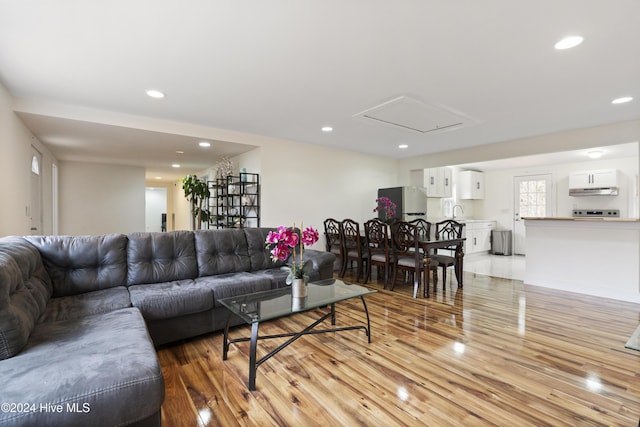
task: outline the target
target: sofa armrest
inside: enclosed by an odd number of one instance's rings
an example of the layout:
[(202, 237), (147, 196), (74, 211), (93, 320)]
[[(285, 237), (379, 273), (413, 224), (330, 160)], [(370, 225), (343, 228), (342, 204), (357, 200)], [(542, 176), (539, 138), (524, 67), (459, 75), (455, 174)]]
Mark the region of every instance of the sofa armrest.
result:
[(311, 280), (314, 281), (318, 280), (329, 279), (333, 277), (334, 264), (337, 257), (333, 253), (310, 249), (305, 249), (303, 256), (303, 262), (311, 261), (313, 267), (312, 271)]

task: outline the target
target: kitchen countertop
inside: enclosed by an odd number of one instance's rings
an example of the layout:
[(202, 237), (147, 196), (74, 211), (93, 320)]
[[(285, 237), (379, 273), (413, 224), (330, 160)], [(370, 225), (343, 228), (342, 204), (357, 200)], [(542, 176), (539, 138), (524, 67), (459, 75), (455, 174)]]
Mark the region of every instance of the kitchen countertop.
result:
[(521, 219), (528, 220), (535, 220), (558, 221), (572, 221), (589, 222), (591, 221), (596, 222), (600, 222), (604, 221), (609, 222), (640, 222), (640, 219), (636, 218), (626, 218), (604, 217), (524, 217)]

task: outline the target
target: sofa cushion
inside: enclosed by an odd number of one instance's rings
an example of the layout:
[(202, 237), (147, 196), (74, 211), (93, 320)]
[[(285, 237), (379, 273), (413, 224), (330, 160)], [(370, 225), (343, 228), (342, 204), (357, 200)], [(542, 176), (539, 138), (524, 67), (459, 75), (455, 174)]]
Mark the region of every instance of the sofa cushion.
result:
[(52, 285), (42, 263), (40, 256), (36, 248), (22, 238), (14, 237), (0, 239), (0, 360), (9, 358), (17, 354), (25, 346), (37, 320), (44, 311), (52, 292)]
[(213, 293), (213, 301), (215, 307), (221, 307), (219, 300), (223, 298), (246, 294), (271, 289), (271, 282), (269, 278), (259, 276), (252, 273), (245, 272), (241, 273), (229, 274), (201, 277), (195, 279), (196, 285), (203, 288), (210, 289)]
[(111, 234), (96, 236), (26, 236), (27, 240), (37, 247), (42, 257), (44, 265), (52, 280), (54, 297), (65, 296), (125, 285), (127, 266), (126, 254), (127, 240), (124, 234)]
[(285, 261), (279, 261), (274, 262), (271, 258), (270, 252), (266, 247), (265, 241), (269, 231), (276, 231), (276, 228), (246, 228), (244, 231), (246, 236), (248, 247), (248, 252), (251, 264), (251, 271), (263, 270), (281, 267), (285, 265)]
[(251, 267), (248, 250), (246, 235), (242, 229), (224, 229), (220, 230), (199, 230), (194, 232), (198, 261), (198, 277), (209, 276), (236, 272), (249, 271)]
[(208, 288), (200, 286), (192, 279), (161, 283), (137, 285), (133, 285), (128, 288), (133, 306), (139, 308), (145, 318), (149, 320), (171, 318), (204, 311), (209, 310), (213, 308), (213, 292)]
[(277, 268), (275, 269), (261, 270), (252, 272), (255, 276), (267, 278), (270, 281), (272, 289), (279, 288), (287, 286), (286, 283), (286, 279), (290, 271)]
[(131, 307), (131, 303), (128, 291), (126, 287), (115, 287), (81, 294), (63, 297), (59, 297), (50, 299), (45, 311), (40, 318), (38, 322), (46, 322), (72, 319), (76, 319), (90, 315), (105, 313), (119, 309)]
[[(0, 376), (2, 383), (0, 390), (0, 402), (19, 402), (36, 404), (38, 410), (15, 413), (0, 411), (0, 425), (59, 426), (121, 426), (145, 419), (159, 411), (164, 398), (164, 382), (156, 353), (146, 329), (144, 320), (136, 308), (128, 308), (80, 319), (41, 323), (36, 325), (27, 345), (18, 357), (11, 358), (0, 363)], [(61, 412), (39, 410), (41, 404), (55, 406), (60, 405)]]
[(167, 282), (195, 278), (198, 273), (198, 269), (195, 251), (193, 232), (189, 231), (175, 231), (171, 232), (140, 232), (128, 234), (127, 260), (128, 264), (127, 281), (128, 285)]

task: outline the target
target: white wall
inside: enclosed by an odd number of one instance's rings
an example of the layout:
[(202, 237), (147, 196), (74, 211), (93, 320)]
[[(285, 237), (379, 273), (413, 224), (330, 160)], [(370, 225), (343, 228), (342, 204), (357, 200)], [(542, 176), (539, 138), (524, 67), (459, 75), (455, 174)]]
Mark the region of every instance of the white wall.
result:
[(12, 107), (13, 99), (0, 83), (0, 236), (11, 235), (28, 235), (30, 231), (30, 221), (27, 213), (31, 201), (30, 196), (31, 144), (42, 153), (42, 204), (43, 226), (42, 233), (48, 234), (53, 233), (52, 171), (52, 165), (57, 162), (49, 150), (36, 139), (13, 111)]
[(64, 161), (59, 162), (60, 208), (60, 234), (73, 235), (90, 235), (114, 233), (126, 233), (145, 230), (145, 168), (126, 166)]
[(397, 161), (385, 158), (312, 145), (281, 141), (262, 148), (261, 170), (262, 190), (262, 226), (299, 225), (302, 220), (305, 226), (313, 226), (322, 232), (324, 219), (330, 217), (340, 220), (350, 218), (361, 223), (376, 216), (373, 212), (378, 188), (397, 186)]
[[(397, 186), (397, 160), (314, 145), (262, 138), (256, 138), (255, 142), (259, 147), (232, 159), (235, 171), (244, 166), (248, 172), (260, 174), (261, 190), (261, 226), (272, 227), (304, 223), (305, 227), (312, 226), (323, 233), (323, 221), (327, 218), (331, 217), (341, 220), (349, 217), (361, 223), (375, 216), (373, 212), (378, 188)], [(324, 248), (324, 241), (322, 237), (316, 248)]]

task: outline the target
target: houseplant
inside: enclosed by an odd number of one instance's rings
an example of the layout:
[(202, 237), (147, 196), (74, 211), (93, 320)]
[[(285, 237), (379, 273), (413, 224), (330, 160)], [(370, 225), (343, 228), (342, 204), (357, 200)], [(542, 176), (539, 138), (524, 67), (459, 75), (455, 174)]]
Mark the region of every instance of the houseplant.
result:
[(210, 222), (212, 216), (206, 204), (210, 196), (210, 192), (206, 181), (197, 177), (196, 175), (189, 175), (182, 178), (182, 186), (186, 198), (190, 203), (192, 218), (192, 230), (201, 229), (203, 222)]
[(284, 226), (279, 226), (276, 231), (270, 231), (265, 239), (266, 247), (270, 249), (272, 261), (290, 261), (289, 265), (281, 268), (289, 272), (286, 280), (286, 284), (295, 286), (292, 292), (292, 296), (302, 297), (306, 296), (306, 290), (305, 283), (310, 279), (308, 274), (312, 267), (311, 263), (303, 260), (304, 246), (311, 246), (319, 240), (319, 234), (317, 230), (312, 227), (303, 228), (302, 223), (300, 229), (296, 229), (295, 226), (289, 228)]

